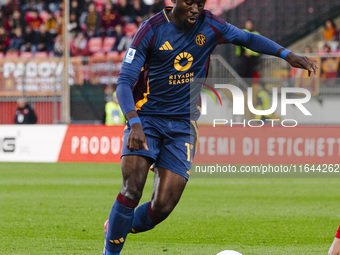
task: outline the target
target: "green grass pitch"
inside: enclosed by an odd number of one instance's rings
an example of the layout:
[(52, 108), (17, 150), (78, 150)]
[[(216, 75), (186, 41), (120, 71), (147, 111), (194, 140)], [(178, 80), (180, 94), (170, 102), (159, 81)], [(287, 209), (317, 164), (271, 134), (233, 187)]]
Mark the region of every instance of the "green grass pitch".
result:
[[(284, 255), (326, 254), (334, 236), (339, 223), (339, 196), (340, 178), (326, 179), (225, 179), (191, 178), (180, 202), (168, 219), (151, 231), (134, 235), (129, 235), (122, 254), (154, 255), (165, 254), (192, 254), (213, 255), (223, 250), (229, 249), (236, 250), (245, 255)], [(56, 163), (52, 164), (18, 163), (0, 163), (0, 255), (41, 254), (101, 254), (103, 247), (103, 224), (107, 217), (114, 199), (119, 192), (121, 181), (120, 168), (119, 164), (76, 164)], [(148, 201), (151, 194), (153, 174), (151, 172), (141, 202)]]

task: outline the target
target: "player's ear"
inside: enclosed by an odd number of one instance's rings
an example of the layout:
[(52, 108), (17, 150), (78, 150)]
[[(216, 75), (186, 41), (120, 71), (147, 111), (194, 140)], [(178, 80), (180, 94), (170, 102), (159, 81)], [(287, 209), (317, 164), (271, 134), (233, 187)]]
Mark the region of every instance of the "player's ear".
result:
[(174, 4), (176, 4), (176, 1), (178, 0), (172, 0), (170, 1)]

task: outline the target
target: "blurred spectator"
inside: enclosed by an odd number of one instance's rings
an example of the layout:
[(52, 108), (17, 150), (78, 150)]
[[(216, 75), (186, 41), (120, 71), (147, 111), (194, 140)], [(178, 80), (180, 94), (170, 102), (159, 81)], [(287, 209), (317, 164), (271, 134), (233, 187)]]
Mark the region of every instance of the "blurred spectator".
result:
[(24, 98), (20, 98), (17, 102), (18, 106), (17, 110), (16, 110), (14, 123), (17, 124), (36, 124), (37, 120), (36, 114), (29, 104), (28, 104)]
[(60, 16), (57, 16), (56, 21), (56, 31), (57, 35), (62, 35), (63, 33), (64, 20), (62, 15), (58, 15)]
[(123, 31), (123, 29), (122, 25), (117, 25), (116, 28), (114, 35), (116, 37), (116, 41), (112, 49), (112, 51), (117, 51), (121, 52), (127, 49), (129, 46), (132, 40), (132, 39), (127, 37)]
[(3, 13), (4, 17), (9, 17), (14, 11), (15, 10), (19, 8), (16, 2), (16, 1), (11, 0), (7, 0), (5, 5), (2, 6), (1, 11)]
[(313, 52), (313, 50), (311, 46), (307, 46), (304, 51), (306, 54), (312, 54)]
[(9, 29), (9, 24), (7, 20), (4, 16), (3, 12), (1, 10), (0, 13), (0, 26), (5, 28), (6, 31), (10, 30)]
[(148, 13), (148, 7), (144, 4), (143, 0), (133, 0), (133, 2), (132, 2), (135, 14), (135, 21), (137, 24), (141, 24), (146, 17)]
[(6, 53), (9, 45), (10, 43), (10, 39), (6, 34), (5, 28), (4, 27), (0, 27), (0, 52)]
[(151, 6), (150, 15), (151, 16), (152, 16), (157, 13), (161, 11), (162, 11), (165, 6), (164, 0), (154, 0), (154, 4)]
[(70, 17), (68, 29), (72, 36), (73, 39), (77, 33), (81, 31), (81, 29), (76, 13), (72, 12), (74, 13), (70, 13)]
[(125, 22), (128, 23), (133, 23), (135, 20), (135, 14), (134, 7), (127, 1), (129, 0), (120, 0), (119, 4), (116, 6), (119, 13), (124, 19)]
[(36, 5), (33, 7), (38, 10), (39, 13), (43, 12), (41, 11), (45, 11), (49, 10), (48, 5), (47, 6), (46, 1), (38, 1)]
[(29, 25), (28, 24), (25, 28), (24, 34), (23, 37), (24, 44), (21, 49), (22, 52), (30, 52), (35, 53), (36, 51), (37, 36), (35, 31), (33, 31), (31, 26)]
[[(258, 110), (265, 110), (270, 109), (270, 105), (271, 97), (269, 93), (265, 88), (265, 84), (261, 81), (257, 86), (257, 96), (256, 107), (254, 107)], [(270, 119), (271, 115), (271, 114), (267, 115), (255, 115), (255, 119), (261, 120), (264, 121), (267, 119)]]
[(330, 48), (329, 44), (325, 43), (323, 48), (323, 52), (326, 53), (331, 53), (332, 51), (331, 46)]
[[(258, 63), (260, 54), (244, 47), (238, 46), (236, 46), (236, 54), (239, 58), (239, 75), (243, 78), (251, 78), (253, 77), (255, 72), (255, 68)], [(245, 24), (245, 31), (255, 34), (260, 34), (254, 28), (253, 22), (251, 20), (247, 20)], [(251, 85), (249, 82), (251, 81), (249, 79), (248, 84)]]
[(89, 7), (90, 4), (93, 3), (93, 0), (84, 0), (83, 4), (82, 5), (82, 12), (87, 11)]
[(45, 24), (46, 26), (46, 32), (50, 34), (51, 37), (55, 38), (57, 35), (57, 22), (55, 18), (53, 16), (52, 12), (49, 11), (48, 14), (48, 18)]
[(51, 13), (55, 13), (59, 8), (59, 3), (64, 0), (45, 0), (46, 6), (48, 6), (48, 11), (53, 12)]
[(85, 37), (83, 32), (79, 32), (73, 42), (71, 43), (70, 48), (71, 56), (88, 56), (89, 54), (88, 42), (86, 37)]
[(327, 41), (333, 41), (338, 40), (338, 31), (335, 24), (333, 20), (327, 20), (325, 23), (324, 36), (324, 40)]
[(91, 3), (88, 8), (88, 11), (84, 13), (83, 14), (81, 19), (83, 19), (84, 28), (86, 29), (86, 33), (87, 37), (95, 37), (99, 36), (99, 34), (97, 28), (99, 28), (100, 19), (100, 15), (99, 14), (96, 10), (96, 7), (94, 3)]
[(120, 15), (118, 11), (114, 10), (112, 4), (109, 2), (107, 2), (103, 11), (103, 13), (101, 19), (100, 28), (102, 37), (103, 36), (113, 36), (113, 35), (115, 31), (115, 27), (118, 25), (122, 25), (124, 24), (123, 20)]
[(37, 51), (42, 51), (53, 52), (54, 50), (54, 43), (53, 39), (55, 39), (48, 33), (46, 33), (46, 28), (43, 24), (40, 26), (39, 33), (37, 33)]
[(73, 12), (76, 16), (76, 18), (79, 22), (80, 15), (81, 17), (82, 9), (79, 5), (78, 0), (72, 0), (70, 4), (71, 5), (70, 7), (70, 11), (71, 15)]
[(113, 97), (111, 96), (107, 96), (109, 97), (105, 100), (107, 101), (105, 105), (105, 122), (104, 120), (105, 125), (110, 126), (117, 125), (121, 125), (125, 124), (125, 118), (118, 103), (118, 100), (116, 96), (116, 92), (113, 93)]
[(59, 34), (56, 38), (54, 46), (54, 56), (57, 57), (62, 57), (63, 55), (64, 46), (63, 41), (63, 37), (60, 35)]
[(39, 15), (39, 14), (38, 10), (34, 10), (30, 13), (31, 14), (27, 16), (26, 21), (32, 28), (34, 31), (38, 31), (42, 23), (43, 25), (43, 21)]
[(21, 28), (23, 30), (25, 26), (26, 23), (25, 22), (21, 15), (20, 11), (16, 10), (13, 13), (13, 14), (9, 20), (9, 25), (11, 33), (14, 33), (14, 30), (17, 28)]
[(10, 39), (10, 43), (8, 49), (12, 51), (19, 51), (24, 44), (24, 40), (22, 34), (22, 29), (20, 27), (16, 27), (14, 31), (14, 36)]

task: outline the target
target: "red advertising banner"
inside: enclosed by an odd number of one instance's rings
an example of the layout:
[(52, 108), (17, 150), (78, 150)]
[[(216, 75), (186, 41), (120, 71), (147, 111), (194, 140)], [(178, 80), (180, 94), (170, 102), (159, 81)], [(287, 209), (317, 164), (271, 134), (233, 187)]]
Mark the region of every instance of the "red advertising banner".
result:
[(116, 163), (120, 162), (120, 158), (123, 138), (123, 134), (124, 126), (114, 126), (82, 125), (69, 125), (60, 151), (58, 162), (99, 162)]
[(198, 146), (194, 160), (195, 164), (294, 164), (340, 164), (340, 127), (296, 127), (292, 128), (276, 127), (249, 128), (239, 127), (223, 127), (199, 126), (199, 139)]
[[(292, 128), (276, 127), (264, 127), (260, 128), (240, 127), (223, 127), (199, 126), (199, 133), (198, 146), (194, 160), (196, 164), (340, 164), (340, 127), (296, 127)], [(61, 148), (58, 160), (60, 162), (96, 162), (119, 163), (123, 139), (123, 132), (124, 126), (70, 125), (67, 129)]]

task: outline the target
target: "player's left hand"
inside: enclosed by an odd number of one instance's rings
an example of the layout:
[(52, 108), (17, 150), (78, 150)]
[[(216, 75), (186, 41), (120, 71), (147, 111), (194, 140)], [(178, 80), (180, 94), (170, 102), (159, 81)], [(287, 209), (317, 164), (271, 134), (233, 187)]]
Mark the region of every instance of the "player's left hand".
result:
[(328, 252), (328, 255), (340, 255), (340, 239), (335, 237), (333, 242)]
[(316, 72), (319, 67), (315, 60), (313, 60), (305, 56), (300, 56), (296, 55), (292, 52), (287, 55), (286, 60), (292, 67), (305, 69), (308, 70), (309, 74), (309, 77), (312, 73), (316, 76)]

